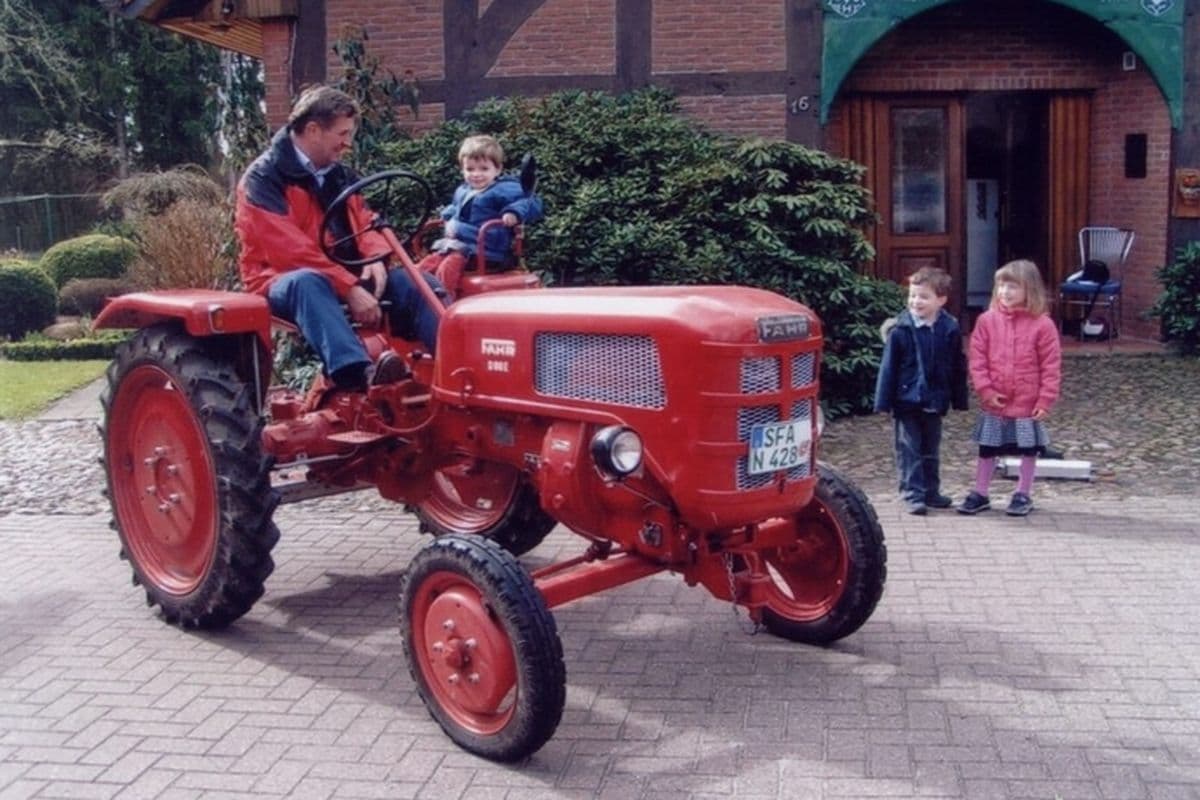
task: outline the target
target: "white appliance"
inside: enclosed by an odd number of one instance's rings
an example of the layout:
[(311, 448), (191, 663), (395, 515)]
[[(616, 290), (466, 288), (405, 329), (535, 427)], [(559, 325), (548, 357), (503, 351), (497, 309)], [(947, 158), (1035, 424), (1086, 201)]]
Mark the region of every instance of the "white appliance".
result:
[(968, 179), (964, 201), (967, 213), (966, 237), (967, 263), (966, 277), (967, 287), (967, 307), (972, 308), (987, 308), (990, 299), (994, 272), (999, 266), (999, 181), (994, 179)]

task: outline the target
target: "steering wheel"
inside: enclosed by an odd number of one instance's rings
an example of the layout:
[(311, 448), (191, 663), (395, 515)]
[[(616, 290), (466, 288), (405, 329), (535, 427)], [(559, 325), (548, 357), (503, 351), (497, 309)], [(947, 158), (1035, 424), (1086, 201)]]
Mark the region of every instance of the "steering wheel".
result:
[(423, 212), (413, 232), (418, 231), (432, 213), (434, 202), (433, 193), (428, 183), (421, 176), (406, 170), (394, 169), (384, 171), (362, 178), (344, 189), (328, 206), (321, 223), (319, 239), (323, 252), (332, 260), (346, 267), (357, 268), (385, 258), (391, 254), (387, 251), (356, 259), (344, 258), (337, 253), (337, 248), (346, 243), (355, 241), (368, 232), (386, 228), (395, 228), (381, 212), (377, 212), (369, 225), (340, 237), (331, 239), (334, 221), (341, 217), (349, 220), (349, 215), (342, 216), (342, 212), (350, 197), (378, 184), (384, 184), (383, 189), (377, 189), (372, 195), (377, 199), (382, 195), (382, 202), (372, 202), (372, 207), (389, 211), (392, 188), (396, 181), (410, 181), (417, 184), (423, 192)]

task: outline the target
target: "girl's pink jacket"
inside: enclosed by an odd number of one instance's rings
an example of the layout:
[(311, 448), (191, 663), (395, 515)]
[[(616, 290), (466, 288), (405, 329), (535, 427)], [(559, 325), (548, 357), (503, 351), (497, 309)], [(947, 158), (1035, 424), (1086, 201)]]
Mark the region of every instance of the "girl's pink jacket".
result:
[[(969, 372), (972, 385), (983, 403), (983, 410), (1002, 417), (1015, 419), (1032, 417), (1035, 408), (1050, 411), (1059, 396), (1061, 383), (1061, 347), (1056, 326), (1047, 314), (1034, 316), (1021, 309), (1012, 311), (996, 306), (983, 313), (977, 321), (971, 336), (969, 351)], [(1004, 396), (1008, 401), (999, 409), (992, 407), (989, 401), (996, 396)]]

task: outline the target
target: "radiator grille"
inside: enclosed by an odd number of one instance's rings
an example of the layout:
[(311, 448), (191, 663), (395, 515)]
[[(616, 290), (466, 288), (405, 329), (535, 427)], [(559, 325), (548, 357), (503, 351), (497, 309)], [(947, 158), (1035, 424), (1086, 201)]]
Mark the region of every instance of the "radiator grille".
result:
[(791, 388), (801, 388), (816, 382), (816, 355), (810, 352), (792, 355), (791, 364), (792, 379)]
[(658, 349), (652, 337), (638, 335), (543, 332), (535, 336), (535, 390), (544, 395), (602, 403), (652, 409), (661, 409), (666, 407), (666, 393)]
[(742, 360), (740, 366), (740, 391), (744, 394), (758, 394), (778, 391), (781, 383), (781, 360), (776, 357), (762, 357), (760, 358), (747, 358)]

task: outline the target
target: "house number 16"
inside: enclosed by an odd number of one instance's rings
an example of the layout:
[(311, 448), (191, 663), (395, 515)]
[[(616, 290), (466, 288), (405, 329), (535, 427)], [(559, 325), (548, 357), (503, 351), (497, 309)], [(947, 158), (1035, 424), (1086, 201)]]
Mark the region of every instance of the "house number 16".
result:
[(791, 114), (798, 115), (809, 111), (812, 107), (810, 96), (804, 95), (790, 101), (788, 108)]

